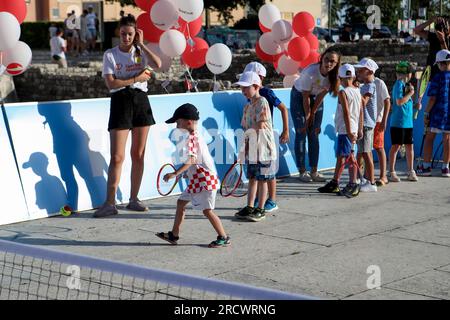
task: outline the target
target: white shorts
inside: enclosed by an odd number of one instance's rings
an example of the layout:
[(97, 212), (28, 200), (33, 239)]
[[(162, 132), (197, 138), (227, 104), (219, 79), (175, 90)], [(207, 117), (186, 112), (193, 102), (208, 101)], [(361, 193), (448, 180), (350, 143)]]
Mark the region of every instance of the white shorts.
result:
[(191, 202), (192, 205), (194, 209), (199, 210), (209, 210), (207, 209), (213, 210), (215, 207), (215, 205), (217, 190), (211, 191), (203, 191), (199, 193), (188, 193), (186, 190), (180, 195), (179, 200)]
[(446, 134), (450, 134), (450, 131), (440, 129), (436, 128), (431, 128), (428, 130), (432, 133), (441, 134), (441, 133)]

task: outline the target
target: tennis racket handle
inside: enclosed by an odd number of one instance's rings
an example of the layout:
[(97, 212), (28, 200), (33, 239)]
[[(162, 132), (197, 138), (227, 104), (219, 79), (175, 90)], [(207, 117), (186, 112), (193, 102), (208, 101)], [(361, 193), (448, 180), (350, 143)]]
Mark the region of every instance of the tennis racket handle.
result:
[[(417, 120), (420, 109), (414, 109), (414, 113), (413, 118), (415, 120)], [(422, 98), (420, 95), (418, 99), (417, 105), (420, 105), (422, 100)]]

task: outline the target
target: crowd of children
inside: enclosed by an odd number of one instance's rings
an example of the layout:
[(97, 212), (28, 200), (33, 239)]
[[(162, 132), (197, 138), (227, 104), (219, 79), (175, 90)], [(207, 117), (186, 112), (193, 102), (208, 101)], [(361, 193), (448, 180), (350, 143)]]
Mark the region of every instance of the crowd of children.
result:
[[(330, 64), (328, 72), (338, 71), (335, 76), (339, 79), (338, 101), (335, 117), (335, 128), (337, 136), (336, 165), (333, 179), (317, 190), (322, 193), (333, 193), (355, 198), (360, 192), (375, 192), (390, 182), (401, 182), (396, 172), (396, 163), (397, 153), (404, 144), (406, 148), (407, 168), (407, 181), (418, 181), (417, 174), (413, 167), (414, 158), (413, 137), (413, 117), (414, 109), (422, 109), (421, 103), (414, 103), (415, 89), (410, 83), (413, 73), (412, 66), (404, 60), (396, 65), (396, 81), (392, 89), (392, 98), (384, 81), (374, 76), (379, 66), (372, 59), (364, 58), (356, 65), (345, 64), (341, 66), (339, 62)], [(289, 143), (288, 110), (271, 89), (262, 86), (262, 81), (266, 75), (266, 69), (260, 63), (252, 62), (245, 69), (236, 83), (249, 102), (244, 109), (241, 124), (245, 131), (256, 133), (257, 149), (253, 156), (249, 150), (254, 147), (246, 137), (243, 142), (247, 144), (244, 161), (246, 168), (246, 175), (249, 180), (247, 200), (247, 205), (235, 214), (235, 218), (256, 222), (265, 219), (266, 213), (279, 209), (276, 200), (276, 167), (277, 153), (272, 120), (274, 106), (280, 110), (283, 121), (283, 129), (279, 143)], [(196, 125), (199, 115), (194, 106), (184, 106), (177, 109), (173, 118), (167, 121), (177, 123), (177, 127), (188, 131), (186, 146), (189, 156), (185, 165), (172, 174), (166, 175), (168, 180), (187, 170), (190, 183), (187, 189), (178, 200), (176, 217), (172, 231), (156, 234), (161, 238), (173, 244), (178, 242), (179, 230), (187, 203), (192, 201), (195, 208), (202, 210), (212, 224), (218, 235), (216, 240), (211, 243), (209, 247), (226, 247), (232, 242), (225, 232), (219, 219), (213, 212), (218, 182), (217, 174), (206, 146), (196, 131)], [(425, 139), (425, 162), (419, 169), (419, 175), (431, 176), (430, 154), (433, 147), (430, 143), (436, 134), (442, 133), (444, 146), (442, 172), (442, 177), (450, 177), (449, 169), (450, 155), (450, 114), (449, 107), (450, 85), (450, 50), (440, 50), (435, 59), (440, 71), (430, 82), (428, 93), (429, 100), (424, 112), (424, 121), (428, 139)], [(389, 172), (387, 168), (387, 159), (384, 147), (384, 137), (389, 117), (390, 124), (391, 147), (389, 153)], [(346, 164), (349, 164), (349, 182), (344, 188), (340, 188), (340, 179)], [(319, 63), (316, 74), (322, 73), (322, 85), (328, 83), (318, 91), (331, 92), (330, 83), (324, 76)], [(376, 180), (373, 153), (374, 148), (378, 157), (381, 175)], [(312, 115), (321, 102), (311, 103)], [(198, 191), (193, 187), (199, 176), (201, 181)], [(302, 115), (306, 127), (310, 125), (305, 117), (306, 111)], [(300, 79), (299, 83), (308, 83), (309, 79)], [(337, 55), (333, 53), (327, 58), (333, 60), (333, 54)], [(308, 72), (303, 77), (312, 77)], [(303, 178), (307, 172), (300, 172)]]

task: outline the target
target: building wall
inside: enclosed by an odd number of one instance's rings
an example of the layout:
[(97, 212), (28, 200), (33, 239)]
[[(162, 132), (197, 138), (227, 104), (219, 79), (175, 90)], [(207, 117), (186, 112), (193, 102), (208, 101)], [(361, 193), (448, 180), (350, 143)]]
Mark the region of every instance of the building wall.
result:
[[(71, 10), (75, 10), (77, 14), (80, 14), (83, 8), (83, 4), (95, 3), (102, 1), (68, 0), (30, 0), (26, 21), (30, 22), (37, 21), (63, 21), (67, 15)], [(326, 25), (326, 19), (327, 11), (323, 12), (322, 5), (326, 8), (327, 0), (273, 0), (271, 3), (275, 4), (281, 11), (283, 19), (290, 21), (297, 12), (304, 11), (310, 12), (316, 19), (321, 18), (322, 25)], [(130, 13), (137, 16), (143, 12), (138, 8), (131, 6), (121, 7), (119, 3), (112, 3), (103, 1), (103, 13), (104, 21), (114, 21), (119, 19), (120, 10), (124, 10), (126, 14)], [(244, 17), (246, 13), (242, 7), (232, 12), (234, 19), (230, 23), (231, 26), (236, 22)], [(212, 25), (221, 25), (222, 23), (219, 19), (219, 14), (216, 12), (211, 12), (210, 19)]]
[[(101, 1), (65, 0), (30, 0), (28, 7), (27, 16), (25, 21), (29, 22), (42, 21), (63, 21), (66, 17), (68, 12), (75, 10), (77, 15), (81, 14), (83, 8), (92, 3), (101, 3)], [(139, 9), (132, 6), (121, 7), (119, 3), (107, 3), (103, 0), (103, 13), (104, 21), (114, 21), (119, 19), (120, 10), (124, 10), (127, 14), (130, 13), (137, 16), (143, 12)]]

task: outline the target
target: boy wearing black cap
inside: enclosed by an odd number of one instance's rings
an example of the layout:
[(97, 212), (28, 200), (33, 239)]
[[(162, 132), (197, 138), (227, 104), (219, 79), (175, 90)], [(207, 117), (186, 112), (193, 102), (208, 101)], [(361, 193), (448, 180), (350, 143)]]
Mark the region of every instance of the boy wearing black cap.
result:
[(212, 157), (209, 152), (207, 145), (197, 131), (197, 125), (199, 118), (199, 113), (197, 109), (194, 105), (187, 103), (177, 108), (172, 118), (166, 121), (166, 123), (177, 123), (177, 129), (181, 129), (187, 133), (182, 135), (186, 138), (181, 145), (183, 146), (183, 159), (186, 159), (183, 165), (174, 172), (165, 175), (163, 180), (168, 181), (186, 172), (189, 181), (187, 189), (182, 194), (177, 202), (176, 216), (172, 230), (166, 233), (162, 232), (155, 234), (160, 238), (167, 241), (175, 246), (179, 238), (180, 227), (183, 221), (187, 204), (192, 203), (194, 209), (201, 210), (211, 223), (218, 235), (216, 240), (210, 243), (209, 247), (215, 248), (220, 247), (228, 247), (231, 243), (230, 239), (225, 232), (219, 217), (213, 212), (215, 205), (216, 194), (219, 187), (219, 182)]

